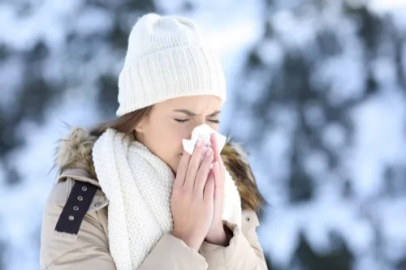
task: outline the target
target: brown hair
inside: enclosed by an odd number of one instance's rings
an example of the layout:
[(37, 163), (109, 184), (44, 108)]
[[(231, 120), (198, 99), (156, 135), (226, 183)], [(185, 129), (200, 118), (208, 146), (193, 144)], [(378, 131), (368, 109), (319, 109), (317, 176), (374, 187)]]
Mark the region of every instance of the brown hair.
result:
[(151, 105), (126, 114), (116, 119), (103, 123), (99, 124), (90, 130), (90, 134), (97, 137), (101, 136), (106, 130), (110, 128), (122, 133), (129, 135), (134, 139), (136, 139), (136, 135), (135, 128), (144, 118), (148, 116), (152, 109), (154, 105)]

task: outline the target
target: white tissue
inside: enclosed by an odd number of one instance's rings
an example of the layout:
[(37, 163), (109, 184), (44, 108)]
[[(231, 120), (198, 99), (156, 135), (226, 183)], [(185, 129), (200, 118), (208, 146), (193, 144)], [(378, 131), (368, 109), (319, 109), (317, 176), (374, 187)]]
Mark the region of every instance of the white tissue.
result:
[(215, 134), (218, 147), (220, 152), (224, 146), (227, 138), (216, 131), (206, 124), (202, 125), (198, 126), (192, 131), (192, 135), (190, 140), (183, 139), (183, 144), (184, 150), (190, 154), (192, 154), (197, 140), (199, 138), (201, 138), (205, 147), (205, 151), (208, 147), (211, 147), (210, 138), (211, 134)]

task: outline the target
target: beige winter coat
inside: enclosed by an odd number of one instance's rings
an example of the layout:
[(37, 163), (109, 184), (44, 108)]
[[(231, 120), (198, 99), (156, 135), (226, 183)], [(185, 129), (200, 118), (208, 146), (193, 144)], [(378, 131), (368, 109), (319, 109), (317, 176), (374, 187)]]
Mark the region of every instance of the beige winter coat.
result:
[[(77, 234), (70, 234), (56, 231), (55, 228), (75, 182), (85, 182), (100, 187), (96, 177), (91, 156), (92, 146), (97, 137), (90, 134), (85, 129), (74, 129), (69, 137), (61, 141), (56, 162), (60, 172), (57, 183), (53, 187), (47, 201), (44, 213), (41, 234), (40, 264), (42, 270), (67, 270), (73, 269), (100, 270), (116, 270), (114, 262), (109, 252), (108, 231), (108, 215), (107, 210), (108, 200), (99, 188), (91, 201), (90, 208), (85, 214)], [(263, 253), (257, 238), (256, 229), (259, 224), (256, 212), (264, 201), (258, 191), (249, 166), (245, 160), (242, 152), (238, 148), (228, 143), (221, 153), (225, 164), (231, 173), (241, 195), (243, 211), (242, 224), (241, 229), (227, 222), (227, 226), (232, 230), (234, 235), (227, 247), (214, 245), (204, 242), (198, 252), (190, 248), (181, 240), (169, 234), (163, 236), (147, 257), (139, 270), (201, 270), (205, 269), (216, 270), (224, 269), (237, 270), (263, 270), (267, 269)]]

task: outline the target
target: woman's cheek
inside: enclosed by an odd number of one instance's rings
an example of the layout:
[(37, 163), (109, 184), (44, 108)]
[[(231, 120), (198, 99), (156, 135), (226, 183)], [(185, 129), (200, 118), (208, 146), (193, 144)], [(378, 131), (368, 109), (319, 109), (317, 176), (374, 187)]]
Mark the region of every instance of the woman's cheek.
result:
[(181, 156), (178, 156), (175, 161), (173, 165), (173, 168), (172, 169), (175, 174), (176, 175), (178, 168), (180, 162)]

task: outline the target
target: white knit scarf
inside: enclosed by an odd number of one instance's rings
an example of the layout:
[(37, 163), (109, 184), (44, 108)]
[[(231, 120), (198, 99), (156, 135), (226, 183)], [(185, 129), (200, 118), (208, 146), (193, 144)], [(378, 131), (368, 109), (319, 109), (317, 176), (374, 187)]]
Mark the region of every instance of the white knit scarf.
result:
[[(137, 270), (144, 260), (165, 233), (170, 233), (173, 228), (173, 222), (170, 205), (174, 176), (170, 168), (159, 158), (153, 154), (141, 143), (130, 139), (130, 137), (109, 128), (95, 143), (93, 150), (93, 159), (97, 176), (102, 189), (109, 201), (108, 210), (108, 232), (110, 252), (115, 262), (117, 270)], [(228, 172), (226, 172), (223, 214), (222, 219), (241, 226), (241, 199), (235, 184)]]

